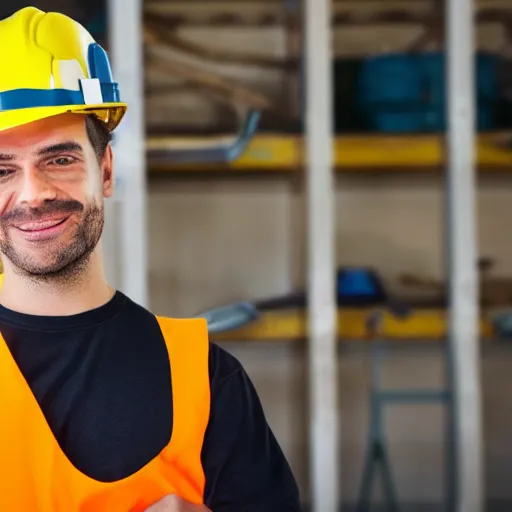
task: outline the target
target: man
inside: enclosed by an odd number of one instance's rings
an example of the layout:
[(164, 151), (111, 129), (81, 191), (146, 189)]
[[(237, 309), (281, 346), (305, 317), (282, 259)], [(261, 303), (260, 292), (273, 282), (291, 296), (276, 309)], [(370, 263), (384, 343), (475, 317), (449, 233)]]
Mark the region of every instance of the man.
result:
[(176, 320), (157, 318), (109, 286), (104, 277), (99, 241), (104, 221), (104, 199), (112, 194), (113, 160), (109, 134), (119, 124), (127, 106), (120, 101), (105, 53), (81, 26), (63, 15), (26, 8), (0, 23), (1, 74), (0, 79), (0, 247), (5, 276), (0, 295), (0, 413), (0, 510), (8, 512), (133, 512), (146, 511), (195, 512), (282, 512), (299, 510), (297, 487), (289, 467), (267, 423), (256, 392), (240, 364), (221, 348), (208, 343), (206, 324), (201, 320)]

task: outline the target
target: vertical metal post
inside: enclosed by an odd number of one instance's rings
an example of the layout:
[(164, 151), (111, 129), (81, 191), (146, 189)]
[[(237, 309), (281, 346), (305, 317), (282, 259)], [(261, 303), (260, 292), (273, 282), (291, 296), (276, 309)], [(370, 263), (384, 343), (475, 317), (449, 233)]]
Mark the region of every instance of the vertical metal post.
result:
[(109, 52), (111, 56), (114, 78), (120, 83), (121, 98), (129, 104), (126, 116), (114, 137), (116, 184), (116, 197), (120, 206), (119, 219), (120, 249), (118, 253), (120, 267), (121, 283), (120, 289), (132, 299), (146, 308), (148, 303), (147, 278), (146, 176), (145, 157), (145, 132), (143, 83), (144, 69), (143, 65), (142, 14), (142, 0), (109, 0)]
[(450, 358), (455, 413), (454, 431), (456, 476), (455, 491), (456, 512), (480, 512), (484, 511), (481, 410), (481, 397), (479, 359), (479, 314), (478, 301), (475, 189), (475, 125), (474, 26), (474, 13), (472, 0), (447, 0), (447, 31), (448, 125), (447, 143), (448, 173), (448, 227), (450, 310)]
[(337, 511), (340, 485), (338, 427), (336, 324), (333, 203), (334, 197), (332, 142), (332, 68), (331, 45), (331, 0), (306, 0), (304, 13), (305, 33), (305, 117), (307, 170), (308, 248), (309, 366), (310, 434), (311, 448), (310, 457), (312, 497), (313, 510), (319, 512), (332, 512)]

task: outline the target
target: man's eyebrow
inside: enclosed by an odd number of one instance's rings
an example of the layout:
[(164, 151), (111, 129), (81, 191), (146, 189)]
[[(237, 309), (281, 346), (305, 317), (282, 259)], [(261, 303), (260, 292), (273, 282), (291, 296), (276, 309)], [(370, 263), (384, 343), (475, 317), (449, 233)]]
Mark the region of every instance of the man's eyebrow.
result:
[[(75, 151), (83, 153), (83, 147), (79, 144), (73, 141), (68, 141), (60, 143), (54, 144), (43, 148), (37, 151), (37, 156), (45, 156), (67, 151)], [(0, 162), (12, 161), (16, 159), (16, 155), (4, 153), (0, 153)]]
[(37, 151), (37, 156), (44, 156), (58, 153), (68, 151), (74, 151), (83, 152), (83, 149), (81, 145), (75, 142), (70, 141), (60, 143), (51, 145), (43, 148)]

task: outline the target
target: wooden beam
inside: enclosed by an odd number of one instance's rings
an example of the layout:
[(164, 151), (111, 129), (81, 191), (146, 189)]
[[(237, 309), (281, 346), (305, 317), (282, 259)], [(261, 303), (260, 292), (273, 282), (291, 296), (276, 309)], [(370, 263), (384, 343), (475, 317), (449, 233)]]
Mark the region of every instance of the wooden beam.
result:
[(448, 249), (447, 270), (449, 285), (449, 350), (448, 365), (453, 404), (450, 428), (453, 437), (451, 445), (455, 447), (453, 460), (455, 472), (449, 486), (451, 501), (446, 507), (457, 512), (482, 512), (485, 508), (482, 425), (482, 397), (480, 371), (479, 334), (479, 310), (477, 270), (477, 237), (475, 126), (476, 122), (474, 56), (475, 52), (474, 11), (472, 0), (446, 0), (446, 33), (448, 122), (447, 141), (447, 227), (446, 232)]
[(106, 255), (120, 279), (120, 283), (110, 282), (133, 300), (144, 307), (148, 306), (147, 218), (146, 155), (144, 144), (145, 128), (143, 82), (142, 0), (108, 0), (110, 53), (113, 63), (113, 75), (120, 85), (121, 95), (129, 106), (126, 116), (117, 130), (113, 143), (113, 148), (116, 159), (116, 181), (114, 201), (108, 208), (119, 207), (109, 211), (112, 215), (107, 219), (108, 231), (105, 237), (115, 253)]
[(331, 0), (305, 0), (304, 15), (305, 99), (305, 124), (306, 176), (308, 256), (308, 343), (310, 466), (312, 505), (313, 512), (335, 511), (339, 508), (342, 482), (340, 471), (340, 443), (337, 363), (334, 240), (335, 236), (334, 219), (334, 190), (332, 142), (333, 130), (332, 121), (333, 101), (331, 15)]

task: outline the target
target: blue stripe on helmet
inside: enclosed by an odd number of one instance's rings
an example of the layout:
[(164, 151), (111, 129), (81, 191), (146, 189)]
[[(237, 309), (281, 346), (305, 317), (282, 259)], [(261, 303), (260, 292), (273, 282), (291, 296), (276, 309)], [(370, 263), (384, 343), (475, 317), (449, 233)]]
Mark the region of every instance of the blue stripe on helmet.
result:
[[(76, 91), (65, 89), (52, 89), (48, 90), (36, 89), (18, 89), (0, 93), (0, 112), (27, 108), (60, 106), (73, 105), (81, 106), (86, 105), (84, 99), (82, 91)], [(119, 89), (117, 83), (102, 83), (101, 87), (103, 102), (108, 103), (115, 103), (120, 101)]]

